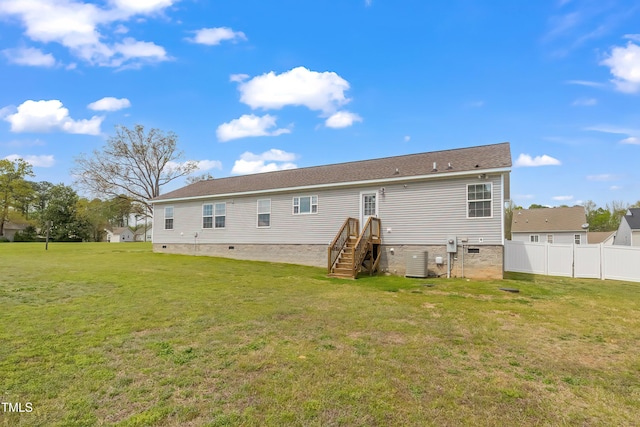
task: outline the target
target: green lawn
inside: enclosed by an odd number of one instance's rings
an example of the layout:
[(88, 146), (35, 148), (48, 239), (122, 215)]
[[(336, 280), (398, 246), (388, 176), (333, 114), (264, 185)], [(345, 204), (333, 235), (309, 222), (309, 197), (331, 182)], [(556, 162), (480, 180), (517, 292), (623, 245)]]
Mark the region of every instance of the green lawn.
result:
[[(0, 401), (32, 405), (32, 412), (14, 413), (0, 410), (0, 425), (236, 426), (340, 426), (576, 425), (583, 426), (637, 425), (640, 416), (640, 283), (566, 279), (516, 274), (506, 281), (469, 281), (462, 279), (407, 279), (395, 277), (365, 277), (352, 282), (326, 278), (324, 270), (298, 266), (152, 253), (148, 244), (52, 244), (45, 253), (44, 244), (0, 244)], [(500, 287), (518, 288), (520, 293), (503, 292)]]

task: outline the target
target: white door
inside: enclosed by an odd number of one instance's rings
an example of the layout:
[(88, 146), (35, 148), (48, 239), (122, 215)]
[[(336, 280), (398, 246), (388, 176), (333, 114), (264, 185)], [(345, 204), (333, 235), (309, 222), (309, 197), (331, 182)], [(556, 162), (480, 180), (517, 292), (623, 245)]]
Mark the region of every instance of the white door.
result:
[(369, 217), (377, 217), (378, 213), (377, 192), (367, 192), (365, 193), (361, 193), (361, 209), (360, 228), (364, 227)]

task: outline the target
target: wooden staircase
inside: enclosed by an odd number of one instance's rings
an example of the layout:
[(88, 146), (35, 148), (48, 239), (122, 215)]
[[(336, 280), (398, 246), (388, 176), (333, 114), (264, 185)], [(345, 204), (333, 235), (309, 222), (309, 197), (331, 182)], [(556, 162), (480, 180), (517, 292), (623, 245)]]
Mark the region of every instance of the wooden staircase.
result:
[(357, 233), (359, 222), (356, 218), (348, 218), (345, 222), (328, 249), (328, 273), (329, 277), (334, 277), (355, 279), (360, 271), (367, 270), (371, 276), (377, 270), (381, 255), (380, 220), (377, 218), (370, 217), (367, 221), (360, 234)]

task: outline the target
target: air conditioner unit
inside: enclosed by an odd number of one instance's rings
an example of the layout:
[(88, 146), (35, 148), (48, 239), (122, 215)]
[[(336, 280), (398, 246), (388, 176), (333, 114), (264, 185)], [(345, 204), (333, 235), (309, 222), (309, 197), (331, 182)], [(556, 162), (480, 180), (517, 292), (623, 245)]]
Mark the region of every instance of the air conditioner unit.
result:
[(424, 278), (428, 277), (428, 251), (422, 251), (420, 252), (411, 252), (407, 253), (406, 258), (406, 270), (405, 277), (411, 277)]

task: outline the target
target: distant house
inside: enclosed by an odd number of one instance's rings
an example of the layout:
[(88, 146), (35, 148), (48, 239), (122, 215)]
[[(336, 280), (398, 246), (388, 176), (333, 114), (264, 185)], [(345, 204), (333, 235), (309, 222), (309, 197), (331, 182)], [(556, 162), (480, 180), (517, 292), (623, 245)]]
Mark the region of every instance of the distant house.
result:
[(587, 244), (587, 226), (585, 209), (579, 205), (574, 207), (567, 207), (547, 208), (514, 210), (512, 221), (512, 241), (559, 244)]
[(452, 275), (474, 278), (501, 278), (503, 273), (504, 224), (503, 205), (509, 197), (510, 147), (508, 143), (497, 144), (319, 166), (200, 181), (154, 199), (153, 234), (153, 251), (293, 263), (325, 267), (331, 275), (354, 276), (361, 268), (401, 275), (408, 274), (407, 267), (428, 270), (429, 275), (446, 275), (448, 268)]
[(4, 237), (13, 242), (16, 232), (22, 231), (27, 228), (29, 224), (23, 223), (18, 223), (7, 221), (4, 225), (4, 235), (0, 237)]
[(134, 233), (127, 227), (116, 227), (112, 229), (106, 229), (106, 237), (107, 241), (112, 243), (125, 242), (134, 242)]
[(636, 246), (640, 246), (640, 208), (630, 208), (622, 219), (615, 237), (614, 245)]
[(151, 242), (152, 240), (152, 226), (150, 223), (146, 228), (146, 239), (145, 236), (145, 228), (144, 226), (140, 226), (134, 234), (134, 240), (138, 242), (146, 242), (144, 241)]
[(594, 244), (613, 245), (614, 240), (616, 233), (615, 231), (607, 231), (605, 232), (588, 232), (587, 236), (588, 244)]

